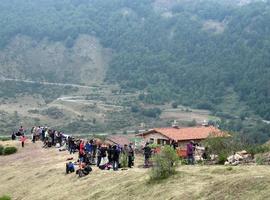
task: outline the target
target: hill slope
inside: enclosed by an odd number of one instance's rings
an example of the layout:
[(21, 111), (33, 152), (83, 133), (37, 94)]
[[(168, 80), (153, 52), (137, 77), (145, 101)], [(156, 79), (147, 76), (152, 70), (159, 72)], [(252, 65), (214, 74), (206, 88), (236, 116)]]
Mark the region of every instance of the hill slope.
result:
[[(177, 103), (195, 108), (210, 110), (215, 115), (232, 121), (225, 122), (226, 129), (243, 133), (254, 141), (265, 142), (270, 136), (269, 132), (270, 127), (259, 124), (260, 121), (269, 123), (270, 117), (270, 61), (269, 57), (270, 51), (270, 0), (242, 0), (232, 1), (204, 0), (200, 1), (180, 0), (142, 0), (138, 1), (128, 0), (65, 0), (61, 1), (47, 0), (31, 0), (27, 1), (13, 0), (0, 3), (0, 10), (0, 45), (0, 76), (14, 77), (55, 82), (83, 84), (97, 84), (120, 85), (122, 91), (136, 93), (136, 97), (126, 105)], [(4, 97), (14, 93), (18, 96), (25, 92), (41, 94), (38, 86), (25, 89), (19, 84), (8, 84), (0, 82), (0, 94)], [(69, 93), (69, 87), (64, 91), (60, 88), (49, 90), (50, 95), (56, 98)]]
[[(65, 175), (65, 161), (70, 155), (65, 152), (59, 152), (55, 149), (42, 149), (39, 144), (27, 144), (25, 149), (21, 149), (17, 154), (1, 158), (0, 196), (3, 194), (9, 194), (14, 200), (33, 199), (79, 199), (83, 200), (90, 199), (136, 199), (156, 199), (160, 200), (169, 199), (243, 199), (265, 199), (269, 197), (270, 186), (269, 185), (268, 167), (264, 166), (243, 166), (235, 167), (231, 170), (227, 170), (225, 166), (181, 166), (178, 170), (178, 174), (162, 182), (153, 184), (148, 183), (148, 170), (136, 167), (130, 170), (114, 172), (112, 171), (102, 171), (95, 168), (91, 174), (83, 178), (78, 178), (75, 174)], [(136, 158), (136, 162), (141, 164), (141, 159)]]
[[(24, 2), (16, 0), (1, 3), (0, 14), (1, 23), (0, 40), (1, 47), (5, 49), (11, 40), (19, 34), (28, 36), (38, 41), (44, 41), (45, 37), (52, 41), (63, 41), (67, 48), (76, 48), (66, 55), (64, 47), (56, 43), (51, 45), (51, 58), (46, 50), (40, 49), (38, 44), (34, 49), (36, 55), (30, 53), (22, 62), (20, 56), (26, 53), (21, 46), (12, 46), (12, 52), (7, 49), (8, 59), (5, 55), (1, 60), (2, 64), (1, 72), (9, 76), (15, 76), (19, 73), (21, 77), (38, 77), (48, 80), (72, 81), (74, 83), (91, 83), (93, 79), (101, 79), (92, 75), (104, 62), (98, 57), (95, 63), (99, 66), (89, 68), (89, 62), (96, 60), (92, 57), (86, 57), (79, 60), (73, 59), (77, 54), (76, 46), (79, 35), (85, 34), (97, 37), (103, 46), (111, 49), (115, 52), (107, 74), (107, 81), (119, 83), (123, 88), (129, 89), (134, 88), (148, 91), (144, 100), (148, 102), (160, 103), (172, 100), (195, 107), (220, 111), (218, 104), (222, 103), (223, 97), (227, 95), (229, 87), (239, 96), (240, 100), (246, 102), (250, 109), (265, 119), (270, 119), (269, 110), (269, 58), (270, 45), (269, 39), (270, 1), (217, 1), (213, 0), (197, 1), (161, 1), (157, 0), (127, 1), (118, 0), (90, 1), (68, 0), (57, 2), (51, 0), (43, 1), (30, 1)], [(77, 56), (82, 57), (89, 53), (83, 52)], [(31, 41), (28, 45), (37, 45)], [(82, 47), (86, 52), (87, 45)], [(5, 64), (5, 59), (10, 60)]]

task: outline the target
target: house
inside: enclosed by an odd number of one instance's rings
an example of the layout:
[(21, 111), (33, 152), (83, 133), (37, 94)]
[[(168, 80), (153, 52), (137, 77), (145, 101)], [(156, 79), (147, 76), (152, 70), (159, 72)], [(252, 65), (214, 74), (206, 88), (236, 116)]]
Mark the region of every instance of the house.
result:
[(119, 145), (123, 147), (125, 144), (128, 145), (131, 143), (131, 139), (127, 136), (123, 135), (111, 135), (107, 137), (106, 138), (105, 142), (108, 144), (115, 145)]
[(217, 137), (224, 137), (229, 136), (227, 133), (223, 132), (217, 128), (213, 126), (209, 126), (189, 127), (182, 127), (180, 128), (176, 126), (177, 127), (161, 128), (155, 128), (150, 130), (143, 133), (137, 134), (136, 136), (144, 139), (144, 141), (148, 141), (148, 142), (162, 145), (169, 144), (173, 141), (173, 140), (177, 142), (179, 148), (180, 147), (185, 147), (188, 142), (192, 140), (196, 143), (198, 143), (207, 138), (210, 136)]

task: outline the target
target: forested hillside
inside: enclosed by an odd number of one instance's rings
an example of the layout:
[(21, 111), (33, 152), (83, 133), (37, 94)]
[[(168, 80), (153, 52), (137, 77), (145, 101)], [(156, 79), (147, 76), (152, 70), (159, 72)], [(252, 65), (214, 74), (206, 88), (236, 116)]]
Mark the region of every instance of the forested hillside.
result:
[[(233, 1), (203, 0), (199, 1), (177, 0), (75, 0), (64, 0), (60, 1), (50, 0), (12, 0), (0, 2), (0, 44), (3, 52), (16, 35), (25, 35), (41, 42), (45, 38), (52, 42), (60, 41), (65, 44), (66, 48), (73, 48), (78, 37), (83, 34), (97, 38), (103, 47), (112, 50), (113, 54), (106, 76), (107, 83), (119, 83), (124, 90), (141, 90), (140, 100), (151, 103), (161, 103), (174, 101), (179, 104), (211, 110), (215, 113), (222, 115), (223, 111), (222, 106), (228, 96), (233, 96), (247, 107), (241, 114), (243, 118), (249, 117), (249, 113), (253, 112), (266, 120), (270, 120), (270, 22), (270, 1)], [(80, 82), (80, 76), (71, 78), (74, 73), (65, 73), (65, 80), (56, 75), (54, 78), (63, 81)], [(28, 79), (32, 74), (25, 69), (21, 72)], [(10, 77), (15, 75), (5, 70), (5, 76)], [(36, 65), (37, 69), (46, 67), (43, 65)]]

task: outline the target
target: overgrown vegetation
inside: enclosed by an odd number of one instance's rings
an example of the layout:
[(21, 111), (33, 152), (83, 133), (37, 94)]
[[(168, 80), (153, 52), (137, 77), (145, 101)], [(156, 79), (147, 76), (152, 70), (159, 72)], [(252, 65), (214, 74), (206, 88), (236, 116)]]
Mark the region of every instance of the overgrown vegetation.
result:
[(156, 154), (153, 158), (153, 165), (154, 165), (150, 172), (150, 181), (155, 181), (167, 178), (172, 175), (175, 174), (176, 170), (176, 168), (177, 164), (178, 166), (179, 158), (175, 151), (172, 147), (167, 145), (162, 148), (160, 153)]
[(227, 159), (227, 157), (233, 154), (238, 151), (243, 150), (246, 146), (246, 144), (241, 143), (236, 136), (224, 138), (220, 137), (211, 137), (211, 136), (204, 141), (203, 140), (203, 144), (206, 148), (207, 146), (207, 153), (210, 155), (217, 155), (218, 157), (218, 164), (224, 164)]

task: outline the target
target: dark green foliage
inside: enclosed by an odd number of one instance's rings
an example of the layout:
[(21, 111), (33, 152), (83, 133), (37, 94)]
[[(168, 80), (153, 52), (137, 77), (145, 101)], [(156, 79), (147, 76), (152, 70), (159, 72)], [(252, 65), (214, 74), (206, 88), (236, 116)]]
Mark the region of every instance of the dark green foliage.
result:
[(152, 108), (148, 109), (142, 109), (141, 114), (142, 112), (142, 115), (149, 117), (156, 118), (161, 114), (161, 110), (158, 108)]
[(0, 146), (0, 155), (3, 155), (4, 151), (3, 153), (4, 149), (4, 148), (1, 144)]
[(231, 155), (235, 152), (245, 149), (246, 145), (247, 144), (245, 144), (236, 137), (238, 136), (234, 136), (226, 138), (216, 137), (212, 137), (210, 136), (209, 138), (204, 141), (203, 140), (203, 145), (208, 148), (208, 153), (210, 154), (217, 155), (218, 157), (218, 163), (220, 164), (224, 164), (224, 163), (227, 159), (227, 157)]
[(137, 105), (133, 105), (132, 107), (131, 105), (131, 111), (135, 113), (139, 112), (140, 110), (140, 109)]
[(173, 102), (171, 106), (173, 107), (171, 108), (177, 108), (178, 106), (179, 105), (175, 102)]
[(9, 137), (0, 137), (0, 141), (7, 141), (12, 139)]
[(150, 173), (150, 180), (153, 181), (167, 178), (172, 175), (175, 174), (177, 165), (178, 165), (179, 159), (179, 158), (175, 151), (172, 147), (168, 146), (164, 146), (159, 154), (155, 155), (153, 159), (154, 165)]
[(17, 152), (17, 148), (15, 147), (5, 147), (3, 153), (4, 151), (4, 155), (8, 155), (13, 154)]
[(48, 115), (50, 118), (55, 119), (63, 118), (64, 117), (64, 113), (61, 111), (63, 110), (61, 110), (56, 107), (51, 107), (45, 110), (42, 110), (41, 113), (43, 115)]
[(194, 119), (186, 124), (188, 125), (186, 126), (193, 127), (197, 125), (197, 123), (195, 119)]
[(256, 153), (257, 154), (263, 153), (270, 152), (270, 146), (268, 145), (252, 145), (246, 148), (247, 152), (251, 154), (253, 157)]

